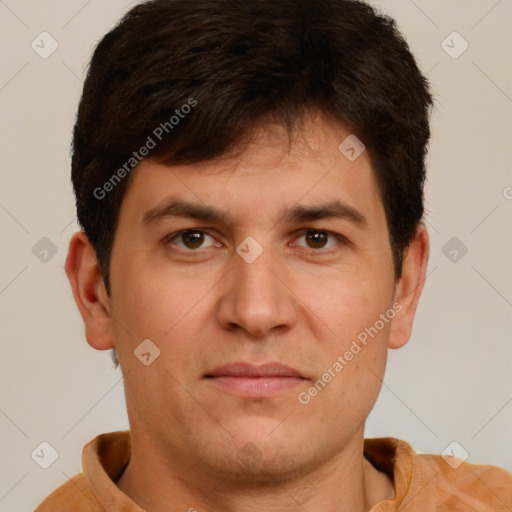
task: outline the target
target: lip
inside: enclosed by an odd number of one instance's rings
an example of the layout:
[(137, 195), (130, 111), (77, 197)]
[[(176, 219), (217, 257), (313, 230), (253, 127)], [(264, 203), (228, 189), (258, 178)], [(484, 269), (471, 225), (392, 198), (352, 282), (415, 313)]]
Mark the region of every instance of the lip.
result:
[(204, 376), (206, 380), (222, 390), (244, 397), (263, 398), (273, 396), (291, 389), (303, 383), (306, 378), (298, 371), (288, 366), (278, 362), (271, 362), (261, 365), (256, 365), (244, 362), (236, 362), (220, 366)]
[(207, 377), (219, 377), (223, 376), (242, 377), (293, 377), (304, 378), (298, 371), (290, 367), (279, 362), (271, 362), (260, 365), (256, 365), (244, 362), (237, 362), (223, 365), (204, 376)]

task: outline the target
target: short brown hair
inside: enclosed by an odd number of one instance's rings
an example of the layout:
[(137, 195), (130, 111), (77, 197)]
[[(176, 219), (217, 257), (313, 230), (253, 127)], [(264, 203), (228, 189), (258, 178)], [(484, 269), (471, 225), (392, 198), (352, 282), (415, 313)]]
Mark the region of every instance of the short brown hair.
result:
[(133, 155), (159, 127), (162, 136), (150, 156), (171, 164), (190, 164), (218, 157), (236, 146), (259, 122), (270, 121), (283, 124), (291, 137), (307, 111), (317, 111), (345, 125), (363, 141), (371, 157), (387, 218), (396, 276), (400, 277), (403, 255), (423, 215), (423, 192), (426, 148), (430, 135), (429, 118), (432, 99), (426, 79), (420, 72), (407, 44), (391, 18), (379, 14), (365, 2), (350, 0), (151, 0), (136, 6), (97, 45), (88, 70), (74, 130), (72, 164), (72, 177), (76, 198), (78, 220), (95, 249), (106, 288), (109, 293), (109, 262), (121, 203), (130, 181), (129, 171), (137, 162)]

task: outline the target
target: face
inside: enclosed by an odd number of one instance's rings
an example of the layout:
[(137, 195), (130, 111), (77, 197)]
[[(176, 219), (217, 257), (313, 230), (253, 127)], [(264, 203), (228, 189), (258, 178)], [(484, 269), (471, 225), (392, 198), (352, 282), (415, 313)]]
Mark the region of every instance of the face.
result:
[(250, 473), (255, 480), (271, 473), (282, 478), (326, 462), (359, 434), (377, 397), (383, 376), (393, 317), (401, 315), (394, 301), (395, 281), (386, 218), (367, 151), (351, 162), (337, 148), (350, 132), (315, 117), (288, 150), (286, 133), (278, 126), (267, 126), (256, 133), (243, 154), (189, 166), (165, 166), (146, 159), (137, 168), (122, 204), (111, 260), (110, 327), (124, 375), (128, 411), (133, 433), (149, 439), (163, 457), (187, 467), (238, 478)]

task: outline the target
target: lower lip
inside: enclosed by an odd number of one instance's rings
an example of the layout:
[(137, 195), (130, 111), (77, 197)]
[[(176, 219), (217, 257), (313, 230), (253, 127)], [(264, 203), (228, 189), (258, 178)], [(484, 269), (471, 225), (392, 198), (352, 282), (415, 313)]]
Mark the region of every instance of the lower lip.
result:
[(210, 382), (224, 390), (245, 397), (269, 397), (293, 388), (304, 382), (305, 379), (299, 377), (283, 376), (256, 377), (220, 376), (207, 378)]

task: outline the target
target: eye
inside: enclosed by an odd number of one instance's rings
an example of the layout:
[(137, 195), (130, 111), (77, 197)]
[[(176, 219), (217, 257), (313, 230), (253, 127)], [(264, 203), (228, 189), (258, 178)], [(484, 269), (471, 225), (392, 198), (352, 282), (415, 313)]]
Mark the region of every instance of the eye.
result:
[(297, 245), (303, 247), (315, 250), (329, 248), (334, 247), (343, 241), (343, 237), (327, 231), (321, 230), (315, 230), (311, 229), (302, 233), (296, 240), (305, 239), (305, 244), (298, 243)]
[(205, 248), (204, 245), (206, 239), (211, 239), (214, 243), (209, 246), (221, 246), (220, 242), (216, 242), (214, 238), (203, 230), (195, 229), (190, 230), (186, 230), (172, 235), (166, 239), (166, 243), (171, 243), (182, 249), (189, 251), (193, 251), (200, 248)]

